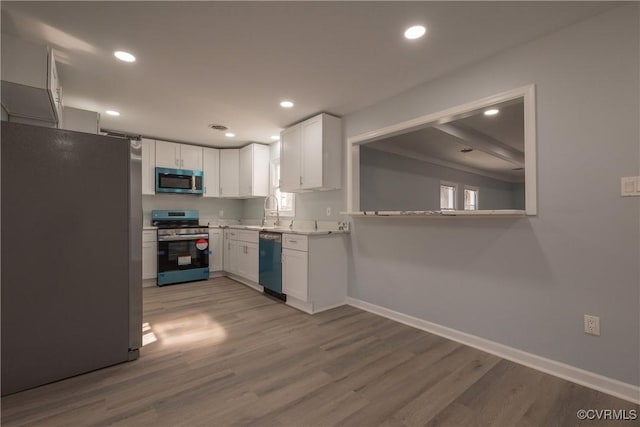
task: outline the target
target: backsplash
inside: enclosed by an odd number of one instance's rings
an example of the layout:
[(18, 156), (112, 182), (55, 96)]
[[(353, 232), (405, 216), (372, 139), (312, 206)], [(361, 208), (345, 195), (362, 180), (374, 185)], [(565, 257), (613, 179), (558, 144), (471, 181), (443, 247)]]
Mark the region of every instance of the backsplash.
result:
[[(185, 210), (187, 209), (198, 210), (201, 220), (207, 219), (204, 223), (218, 221), (239, 220), (243, 215), (243, 201), (232, 199), (207, 198), (189, 195), (167, 194), (157, 194), (150, 196), (142, 196), (143, 218), (143, 225), (146, 226), (150, 225), (151, 219), (151, 211), (163, 209), (167, 210), (176, 209)], [(221, 210), (223, 215), (220, 216)]]

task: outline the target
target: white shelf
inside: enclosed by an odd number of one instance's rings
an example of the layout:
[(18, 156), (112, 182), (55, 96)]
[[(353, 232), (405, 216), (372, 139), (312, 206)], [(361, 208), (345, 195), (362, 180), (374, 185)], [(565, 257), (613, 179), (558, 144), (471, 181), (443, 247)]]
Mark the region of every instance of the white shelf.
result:
[(468, 211), (462, 210), (440, 211), (369, 211), (347, 212), (341, 212), (342, 215), (347, 215), (360, 218), (422, 218), (439, 218), (462, 217), (526, 217), (526, 210), (505, 209), (503, 210), (482, 210)]

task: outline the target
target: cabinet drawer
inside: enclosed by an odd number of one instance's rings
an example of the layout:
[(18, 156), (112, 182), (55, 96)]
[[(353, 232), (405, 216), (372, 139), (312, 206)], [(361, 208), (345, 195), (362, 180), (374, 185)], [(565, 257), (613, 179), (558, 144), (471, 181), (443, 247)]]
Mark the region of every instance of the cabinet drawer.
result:
[(237, 230), (237, 240), (238, 240), (249, 243), (256, 243), (257, 245), (259, 238), (259, 233), (258, 231), (246, 230)]
[(147, 231), (143, 231), (142, 240), (144, 242), (157, 242), (157, 231), (155, 230), (145, 230)]
[(308, 237), (303, 235), (287, 234), (283, 234), (283, 240), (282, 244), (283, 248), (292, 249), (308, 252)]

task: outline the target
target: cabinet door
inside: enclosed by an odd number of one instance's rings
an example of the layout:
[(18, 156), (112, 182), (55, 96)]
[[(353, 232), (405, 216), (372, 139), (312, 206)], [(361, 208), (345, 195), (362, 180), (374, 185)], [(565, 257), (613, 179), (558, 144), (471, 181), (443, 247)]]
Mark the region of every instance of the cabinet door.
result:
[(220, 149), (220, 197), (239, 197), (239, 149)]
[(143, 279), (152, 279), (157, 277), (157, 242), (143, 242), (142, 259), (142, 271)]
[(180, 163), (180, 144), (157, 140), (155, 146), (156, 144), (156, 167), (179, 169), (181, 168)]
[(283, 293), (290, 296), (306, 302), (308, 301), (308, 253), (289, 249), (283, 249), (282, 254), (282, 277)]
[(210, 264), (209, 266), (211, 272), (216, 271), (223, 271), (223, 243), (221, 233), (218, 231), (210, 232), (209, 245), (211, 251), (213, 252), (209, 259)]
[(301, 176), (302, 174), (301, 188), (308, 189), (319, 188), (323, 186), (323, 136), (322, 117), (317, 117), (301, 124), (302, 132), (302, 159)]
[(203, 166), (204, 180), (203, 197), (218, 197), (220, 184), (219, 177), (219, 150), (214, 148), (207, 148), (203, 148)]
[(203, 148), (198, 146), (188, 145), (184, 144), (180, 144), (180, 153), (181, 161), (180, 159), (181, 169), (200, 171), (204, 170), (203, 169)]
[(155, 194), (155, 140), (143, 138), (141, 139), (142, 157), (142, 195), (151, 195)]
[(254, 144), (253, 152), (252, 177), (252, 196), (257, 197), (266, 197), (269, 193), (270, 171), (270, 149), (268, 146), (260, 144)]
[(258, 282), (258, 244), (239, 241), (237, 251), (238, 255), (237, 260), (237, 274), (242, 277), (251, 281)]
[(252, 281), (257, 283), (259, 279), (259, 258), (258, 243), (244, 243), (245, 251), (244, 277)]
[(226, 245), (226, 249), (224, 255), (224, 263), (225, 267), (224, 270), (230, 273), (239, 274), (239, 266), (241, 251), (240, 242), (233, 240), (227, 240)]
[(253, 143), (241, 149), (239, 155), (239, 192), (240, 196), (252, 196), (253, 194), (252, 190), (253, 174)]
[(281, 153), (280, 162), (281, 166), (280, 185), (282, 191), (294, 191), (300, 189), (300, 184), (302, 180), (301, 161), (302, 127), (298, 125), (291, 128), (287, 129), (281, 133)]

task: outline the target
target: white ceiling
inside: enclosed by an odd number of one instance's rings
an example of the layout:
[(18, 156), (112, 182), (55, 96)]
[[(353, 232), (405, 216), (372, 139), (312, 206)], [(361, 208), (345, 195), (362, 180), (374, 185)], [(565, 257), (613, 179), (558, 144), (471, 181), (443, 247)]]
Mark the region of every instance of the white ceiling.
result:
[[(122, 115), (116, 118), (102, 114), (101, 125), (105, 128), (218, 147), (243, 145), (250, 141), (268, 143), (282, 128), (322, 111), (342, 116), (476, 61), (616, 6), (608, 2), (11, 2), (2, 1), (2, 31), (54, 47), (60, 59), (59, 69), (66, 105), (105, 113), (108, 108), (120, 111)], [(414, 24), (427, 25), (427, 37), (407, 42), (402, 35), (405, 28)], [(131, 51), (139, 60), (130, 65), (116, 60), (111, 53), (116, 50)], [(227, 125), (237, 136), (233, 141), (207, 127), (212, 123)], [(286, 111), (277, 104), (284, 99), (294, 100), (295, 107)]]

